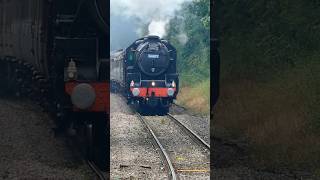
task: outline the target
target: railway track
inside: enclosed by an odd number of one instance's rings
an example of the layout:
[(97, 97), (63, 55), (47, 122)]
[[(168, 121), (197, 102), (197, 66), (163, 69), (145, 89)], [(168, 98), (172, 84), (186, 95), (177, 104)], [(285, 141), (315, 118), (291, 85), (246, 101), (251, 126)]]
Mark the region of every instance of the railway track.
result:
[(157, 145), (160, 150), (160, 152), (162, 156), (163, 160), (166, 165), (166, 166), (168, 169), (168, 176), (171, 177), (172, 180), (176, 180), (177, 179), (177, 175), (174, 169), (173, 164), (168, 154), (153, 131), (145, 120), (141, 115), (137, 113), (137, 115), (139, 118), (139, 119), (144, 125), (148, 131), (152, 136)]
[[(92, 161), (92, 151), (93, 151), (90, 147), (84, 148), (82, 147), (86, 147), (86, 141), (89, 141), (88, 144), (92, 144), (92, 137), (83, 137), (75, 136), (71, 138), (71, 141), (69, 141), (70, 144), (73, 149), (73, 151), (78, 151), (80, 150), (81, 157), (83, 164), (86, 164), (92, 171), (96, 178), (100, 180), (104, 180), (108, 179), (105, 175), (106, 173), (100, 170), (96, 164)], [(86, 130), (92, 131), (92, 129), (88, 129)], [(91, 134), (93, 132), (87, 132)]]
[(180, 108), (186, 111), (187, 109), (188, 108), (181, 106), (183, 105), (180, 105), (175, 102), (171, 103), (175, 106)]
[(184, 123), (175, 118), (174, 116), (169, 113), (168, 112), (167, 117), (169, 117), (171, 119), (178, 125), (192, 138), (200, 144), (204, 146), (204, 147), (210, 151), (210, 144), (206, 142), (198, 135), (191, 129), (187, 127)]
[[(85, 164), (91, 169), (94, 174), (95, 176), (96, 174), (97, 179), (101, 180), (105, 180), (108, 179), (104, 174), (106, 173), (102, 171), (97, 167), (97, 166), (91, 159), (86, 153), (88, 152), (81, 152), (80, 151), (83, 164)], [(77, 149), (72, 149), (75, 151), (77, 151), (83, 147), (83, 142), (79, 142), (82, 140), (75, 138), (73, 138), (70, 142), (72, 146), (77, 147)]]
[(106, 179), (103, 173), (92, 161), (88, 160), (86, 161), (91, 170), (94, 172), (99, 180), (106, 180)]
[[(151, 135), (155, 143), (159, 150), (162, 157), (164, 163), (168, 172), (168, 177), (173, 180), (180, 179), (189, 179), (186, 177), (191, 176), (195, 179), (195, 176), (200, 176), (196, 179), (209, 179), (209, 175), (210, 171), (209, 164), (203, 165), (210, 161), (209, 156), (210, 145), (201, 138), (193, 131), (189, 128), (183, 123), (170, 114), (167, 114), (164, 118), (171, 122), (174, 122), (174, 125), (179, 127), (184, 133), (177, 134), (166, 138), (162, 136), (163, 132), (160, 132), (150, 125), (148, 121), (147, 117), (143, 116), (136, 112), (138, 118), (144, 125), (147, 130)], [(181, 136), (182, 135), (184, 139), (187, 134), (189, 140), (191, 138), (194, 143), (190, 144), (186, 144), (183, 146), (189, 146), (194, 148), (198, 150), (202, 155), (205, 154), (204, 157), (199, 158), (199, 162), (192, 157), (191, 157), (194, 152), (190, 151), (186, 153), (186, 148), (181, 148), (175, 147), (169, 145), (168, 141), (174, 141), (175, 137)], [(190, 160), (191, 164), (185, 164), (179, 162), (178, 158), (175, 158), (177, 155), (182, 156), (186, 159), (194, 159)], [(170, 142), (173, 144), (180, 143), (184, 143), (180, 138), (181, 142)], [(191, 175), (189, 174), (196, 173), (196, 175)], [(197, 147), (191, 144), (197, 144)], [(184, 152), (180, 150), (184, 149)], [(183, 159), (181, 156), (179, 159)], [(196, 167), (191, 169), (190, 167)], [(197, 163), (193, 165), (192, 163)], [(199, 164), (201, 164), (199, 169)]]

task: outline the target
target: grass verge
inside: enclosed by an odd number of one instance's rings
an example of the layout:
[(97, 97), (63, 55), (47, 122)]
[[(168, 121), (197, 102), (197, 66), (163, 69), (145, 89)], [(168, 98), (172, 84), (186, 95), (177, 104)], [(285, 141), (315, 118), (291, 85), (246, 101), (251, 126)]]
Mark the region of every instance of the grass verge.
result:
[(203, 115), (209, 115), (210, 109), (210, 78), (206, 80), (195, 84), (196, 85), (190, 86), (192, 85), (184, 86), (180, 87), (180, 91), (177, 98), (177, 103), (187, 108), (193, 112), (196, 113)]
[(320, 75), (319, 71), (320, 67), (320, 63), (315, 59), (320, 57), (314, 57), (316, 58), (302, 64), (281, 73), (276, 77), (267, 81), (259, 82), (257, 80), (237, 79), (222, 81), (220, 98), (215, 111), (215, 128), (225, 128), (235, 136), (243, 136), (249, 140), (250, 146), (251, 158), (254, 165), (258, 167), (276, 170), (283, 168), (288, 168), (294, 170), (308, 169), (320, 175), (320, 102)]

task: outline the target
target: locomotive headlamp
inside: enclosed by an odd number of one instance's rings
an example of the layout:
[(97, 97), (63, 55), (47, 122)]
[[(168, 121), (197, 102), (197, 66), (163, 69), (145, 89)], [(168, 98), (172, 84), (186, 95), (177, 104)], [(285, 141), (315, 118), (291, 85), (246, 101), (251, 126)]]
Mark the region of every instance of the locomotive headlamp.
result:
[(172, 82), (172, 87), (175, 88), (176, 86), (176, 84), (174, 80)]
[(76, 63), (72, 60), (74, 59), (71, 59), (68, 65), (67, 70), (67, 74), (69, 79), (76, 79), (77, 74), (77, 70)]
[(151, 84), (153, 86), (153, 88), (156, 84), (153, 80)]
[(174, 89), (172, 88), (168, 88), (167, 92), (168, 96), (173, 96), (174, 94)]
[(73, 72), (69, 72), (68, 75), (69, 80), (70, 79), (74, 79), (75, 75)]
[(140, 90), (137, 88), (133, 88), (132, 92), (133, 96), (138, 96), (140, 94)]
[(92, 106), (95, 101), (96, 97), (96, 94), (94, 88), (89, 84), (85, 83), (81, 83), (81, 84), (76, 85), (72, 91), (71, 96), (71, 98), (72, 104), (78, 108), (83, 110), (88, 108)]
[(134, 81), (132, 80), (130, 84), (130, 87), (133, 87), (134, 85)]

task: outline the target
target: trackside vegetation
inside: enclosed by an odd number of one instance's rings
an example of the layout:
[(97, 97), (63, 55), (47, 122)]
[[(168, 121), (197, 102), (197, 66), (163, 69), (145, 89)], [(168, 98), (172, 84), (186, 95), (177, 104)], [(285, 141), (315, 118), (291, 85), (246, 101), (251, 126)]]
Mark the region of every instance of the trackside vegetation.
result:
[(177, 48), (178, 64), (178, 68), (180, 76), (180, 84), (181, 90), (178, 96), (178, 103), (179, 103), (189, 108), (195, 112), (203, 114), (209, 114), (210, 108), (210, 38), (210, 0), (194, 0), (184, 4), (181, 9), (177, 12), (175, 17), (170, 22), (167, 31), (168, 32), (166, 38)]
[(234, 137), (245, 137), (249, 143), (251, 162), (257, 167), (266, 168), (273, 171), (278, 171), (284, 168), (291, 171), (305, 170), (310, 171), (320, 177), (320, 43), (320, 21), (318, 17), (320, 10), (320, 1), (316, 0), (305, 1), (301, 0), (218, 0), (216, 4), (217, 23), (221, 45), (220, 49), (221, 55), (221, 95), (215, 113), (215, 122), (214, 126), (218, 129), (224, 129)]

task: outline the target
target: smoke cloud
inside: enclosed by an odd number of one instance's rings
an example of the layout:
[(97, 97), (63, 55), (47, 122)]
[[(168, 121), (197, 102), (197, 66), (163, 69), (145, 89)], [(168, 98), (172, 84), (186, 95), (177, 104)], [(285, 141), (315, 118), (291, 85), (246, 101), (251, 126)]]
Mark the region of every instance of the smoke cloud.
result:
[[(122, 16), (128, 18), (137, 18), (139, 22), (143, 25), (148, 25), (148, 35), (157, 35), (161, 37), (165, 36), (167, 32), (166, 31), (168, 27), (169, 22), (174, 16), (176, 11), (180, 10), (183, 3), (191, 1), (192, 0), (160, 0), (156, 1), (152, 0), (111, 0), (111, 16), (115, 15), (116, 16)], [(135, 29), (136, 32), (144, 33), (139, 29)], [(147, 34), (139, 34), (142, 36)]]
[(177, 37), (178, 40), (180, 44), (185, 45), (186, 44), (188, 40), (188, 35), (187, 37), (186, 33), (180, 33)]
[(164, 21), (151, 21), (151, 22), (148, 27), (148, 31), (149, 33), (147, 34), (152, 35), (157, 35), (161, 37), (164, 37), (162, 36), (166, 35), (166, 25), (168, 22), (168, 20)]

